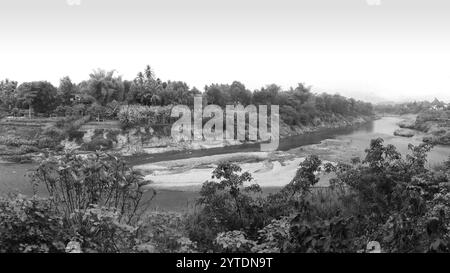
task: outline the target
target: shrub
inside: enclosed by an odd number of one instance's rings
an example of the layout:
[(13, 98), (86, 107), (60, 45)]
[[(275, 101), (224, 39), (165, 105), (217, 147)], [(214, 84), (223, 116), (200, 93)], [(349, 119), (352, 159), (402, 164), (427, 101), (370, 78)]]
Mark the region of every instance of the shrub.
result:
[(121, 107), (117, 115), (118, 118), (123, 128), (128, 128), (140, 126), (146, 126), (153, 125), (159, 123), (167, 123), (170, 119), (170, 106), (165, 107), (155, 106), (131, 105), (126, 105)]
[(7, 161), (15, 163), (20, 163), (22, 164), (27, 163), (31, 163), (32, 161), (32, 157), (29, 155), (9, 155), (11, 156), (6, 156), (4, 157)]
[(160, 212), (156, 211), (148, 214), (143, 218), (139, 227), (139, 234), (138, 238), (141, 243), (146, 245), (150, 244), (154, 247), (154, 251), (165, 253), (190, 253), (196, 251), (196, 244), (191, 241), (187, 236), (184, 216), (178, 213), (172, 212)]
[(99, 138), (95, 138), (90, 141), (90, 142), (81, 144), (81, 148), (82, 150), (91, 151), (102, 151), (110, 149), (113, 147), (113, 141), (109, 139)]
[[(252, 180), (251, 175), (247, 172), (240, 173), (241, 169), (238, 165), (229, 163), (220, 163), (213, 172), (213, 178), (222, 179), (218, 182), (210, 181), (204, 183), (200, 192), (201, 197), (198, 200), (198, 204), (202, 206), (201, 211), (198, 215), (193, 215), (188, 226), (190, 237), (202, 247), (208, 247), (212, 245), (216, 235), (220, 232), (244, 229), (250, 234), (256, 234), (256, 231), (263, 226), (266, 220), (262, 211), (262, 200), (252, 196), (262, 191), (257, 184), (243, 186)], [(198, 225), (205, 228), (196, 228)]]
[(42, 149), (45, 148), (52, 148), (56, 149), (56, 147), (59, 143), (60, 140), (58, 138), (54, 138), (47, 136), (43, 136), (45, 137), (40, 137), (38, 140), (38, 148)]
[(62, 217), (64, 225), (70, 228), (71, 242), (80, 242), (83, 252), (134, 252), (139, 242), (137, 238), (137, 225), (141, 216), (145, 209), (141, 203), (142, 198), (145, 188), (141, 188), (149, 183), (142, 180), (142, 176), (128, 167), (118, 158), (111, 155), (97, 153), (93, 155), (83, 156), (67, 154), (61, 157), (51, 157), (41, 162), (32, 177), (33, 182), (36, 186), (44, 184), (50, 197), (49, 201), (54, 211)]
[(222, 252), (241, 253), (246, 252), (250, 252), (256, 243), (252, 240), (248, 240), (245, 233), (241, 231), (235, 230), (236, 231), (231, 231), (219, 233), (215, 240), (215, 243), (218, 247), (218, 251)]
[(80, 131), (72, 130), (68, 132), (68, 137), (69, 141), (76, 141), (81, 142), (85, 133), (82, 131)]
[(69, 239), (68, 235), (68, 231), (64, 226), (62, 219), (48, 200), (40, 199), (36, 198), (28, 199), (23, 196), (19, 195), (11, 199), (0, 199), (0, 252), (4, 253), (25, 252), (64, 252), (65, 245)]
[(40, 149), (34, 146), (26, 145), (22, 145), (18, 148), (20, 149), (20, 153), (24, 154), (31, 153), (39, 152), (40, 150)]
[(96, 205), (93, 205), (88, 208), (83, 210), (77, 210), (69, 216), (68, 223), (71, 229), (72, 237), (72, 241), (76, 241), (80, 242), (82, 252), (95, 252), (106, 253), (129, 252), (134, 252), (136, 240), (137, 228), (128, 224), (121, 222), (121, 218), (122, 216), (116, 209), (107, 207), (100, 207)]
[(35, 140), (21, 139), (23, 138), (4, 136), (0, 136), (0, 144), (9, 146), (13, 146), (18, 147), (22, 145), (35, 146), (36, 146), (37, 142)]
[(138, 211), (143, 192), (141, 186), (148, 184), (142, 178), (140, 174), (127, 167), (125, 163), (113, 155), (96, 153), (92, 155), (82, 156), (68, 153), (60, 157), (51, 157), (40, 163), (32, 178), (35, 185), (41, 184), (45, 185), (54, 204), (58, 211), (62, 211), (67, 218), (68, 216), (76, 211), (87, 209), (94, 205), (116, 209), (120, 215), (126, 218), (127, 222), (131, 222)]

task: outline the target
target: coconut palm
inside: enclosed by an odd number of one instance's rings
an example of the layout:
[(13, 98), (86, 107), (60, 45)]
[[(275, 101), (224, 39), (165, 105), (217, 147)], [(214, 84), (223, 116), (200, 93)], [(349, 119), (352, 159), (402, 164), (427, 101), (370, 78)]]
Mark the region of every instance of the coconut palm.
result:
[(90, 75), (90, 79), (88, 81), (88, 93), (96, 99), (99, 104), (105, 105), (109, 102), (116, 100), (120, 101), (123, 100), (124, 90), (124, 86), (122, 80), (120, 76), (114, 76), (115, 70), (107, 71), (102, 69), (98, 69), (93, 71)]

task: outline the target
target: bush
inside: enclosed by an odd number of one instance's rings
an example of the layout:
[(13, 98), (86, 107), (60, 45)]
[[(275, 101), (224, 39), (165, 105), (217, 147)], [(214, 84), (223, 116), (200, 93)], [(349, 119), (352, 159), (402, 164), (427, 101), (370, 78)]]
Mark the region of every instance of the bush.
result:
[(156, 211), (148, 214), (142, 219), (142, 222), (139, 226), (139, 240), (147, 245), (150, 243), (154, 247), (154, 251), (165, 253), (190, 253), (196, 251), (196, 244), (189, 239), (185, 228), (185, 221), (184, 216), (178, 213), (170, 212), (160, 212)]
[(37, 145), (37, 142), (33, 140), (29, 140), (16, 137), (2, 136), (0, 136), (0, 144), (9, 146), (13, 146), (18, 147), (22, 145), (35, 146)]
[(40, 149), (34, 146), (26, 145), (22, 145), (19, 147), (20, 153), (24, 154), (31, 153), (39, 152), (40, 150)]
[(84, 156), (74, 155), (69, 153), (59, 157), (52, 157), (47, 159), (40, 163), (32, 178), (35, 185), (45, 185), (56, 208), (63, 213), (67, 217), (76, 211), (87, 209), (94, 205), (116, 209), (128, 221), (132, 221), (138, 210), (143, 192), (141, 186), (148, 184), (142, 178), (140, 174), (127, 167), (125, 163), (113, 155), (96, 153), (96, 154)]
[(72, 130), (68, 132), (68, 137), (69, 141), (76, 141), (81, 142), (83, 138), (85, 133), (82, 131), (78, 131)]
[(87, 151), (102, 151), (111, 149), (113, 146), (113, 141), (109, 139), (99, 138), (95, 138), (90, 141), (91, 142), (85, 143), (84, 142), (81, 146), (81, 149)]
[[(260, 187), (256, 184), (249, 185), (244, 187), (244, 183), (250, 182), (252, 178), (248, 172), (241, 173), (241, 169), (238, 165), (229, 163), (222, 163), (214, 170), (212, 178), (221, 179), (219, 182), (211, 181), (204, 183), (200, 192), (201, 197), (198, 200), (198, 204), (202, 206), (200, 213), (197, 215), (192, 215), (193, 218), (189, 220), (188, 230), (190, 236), (194, 241), (198, 242), (200, 247), (207, 247), (212, 245), (218, 233), (226, 231), (238, 230), (243, 229), (251, 234), (256, 234), (256, 231), (263, 226), (266, 220), (262, 211), (262, 199), (252, 197), (261, 192)], [(205, 228), (196, 228), (199, 226)]]
[(65, 246), (69, 239), (68, 231), (64, 226), (62, 219), (48, 200), (40, 199), (36, 198), (28, 199), (23, 196), (19, 195), (11, 199), (0, 199), (0, 252), (4, 253), (27, 252), (64, 252)]
[(11, 156), (6, 156), (4, 157), (7, 161), (15, 163), (20, 163), (22, 164), (27, 163), (31, 163), (32, 161), (32, 157), (29, 155), (9, 155)]
[(61, 157), (51, 157), (40, 164), (32, 177), (34, 185), (44, 185), (50, 197), (49, 201), (53, 210), (60, 215), (65, 226), (69, 228), (72, 242), (79, 242), (83, 252), (130, 252), (139, 251), (136, 246), (142, 242), (136, 237), (141, 216), (145, 210), (141, 203), (143, 194), (146, 190), (142, 187), (149, 183), (142, 180), (142, 176), (128, 167), (119, 159), (111, 155), (98, 153), (94, 155), (82, 156), (67, 154)]
[[(410, 153), (403, 158), (392, 145), (385, 146), (382, 139), (374, 139), (371, 143), (364, 160), (353, 158), (352, 163), (324, 164), (315, 156), (309, 156), (301, 163), (293, 180), (280, 191), (263, 199), (250, 195), (242, 196), (243, 185), (239, 182), (248, 180), (238, 167), (231, 164), (222, 164), (213, 173), (213, 177), (224, 179), (219, 182), (206, 182), (202, 188), (199, 201), (202, 206), (199, 212), (192, 213), (187, 222), (187, 229), (192, 240), (198, 243), (202, 250), (224, 252), (367, 252), (372, 250), (366, 248), (369, 242), (380, 243), (382, 252), (450, 252), (450, 180), (450, 161), (440, 166), (438, 171), (433, 171), (426, 168), (426, 156), (432, 147), (429, 143), (409, 147)], [(318, 181), (317, 174), (322, 170), (334, 173), (336, 177), (330, 181), (332, 194), (328, 194), (326, 198), (334, 197), (333, 206), (324, 206), (319, 201), (321, 192), (311, 189)], [(239, 214), (237, 207), (246, 212)]]
[(159, 123), (167, 123), (170, 119), (170, 106), (165, 107), (155, 106), (129, 105), (126, 105), (121, 107), (117, 115), (118, 118), (123, 128), (130, 128), (140, 126), (148, 126), (153, 125)]
[(68, 223), (71, 228), (72, 236), (72, 241), (76, 241), (80, 242), (82, 252), (95, 252), (106, 253), (129, 252), (135, 252), (137, 228), (121, 221), (122, 214), (116, 209), (108, 207), (100, 207), (96, 205), (93, 205), (84, 210), (77, 210), (69, 216)]
[(38, 148), (42, 149), (47, 148), (51, 148), (56, 149), (56, 148), (60, 141), (58, 138), (54, 138), (46, 136), (45, 136), (38, 139)]

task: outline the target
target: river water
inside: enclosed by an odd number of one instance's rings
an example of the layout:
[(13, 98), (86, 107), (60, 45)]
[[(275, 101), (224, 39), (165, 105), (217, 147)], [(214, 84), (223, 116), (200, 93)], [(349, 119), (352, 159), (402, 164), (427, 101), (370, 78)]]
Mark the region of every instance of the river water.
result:
[[(353, 148), (355, 148), (360, 152), (360, 156), (364, 156), (364, 151), (369, 145), (371, 140), (380, 137), (384, 139), (386, 144), (392, 144), (396, 146), (399, 152), (405, 155), (408, 151), (408, 144), (419, 145), (422, 141), (423, 134), (419, 132), (413, 138), (407, 138), (393, 135), (394, 131), (398, 129), (398, 123), (404, 119), (398, 116), (386, 116), (381, 118), (361, 125), (342, 128), (325, 129), (317, 132), (281, 139), (278, 150), (282, 151), (286, 151), (306, 145), (317, 144), (326, 139), (333, 139), (350, 141)], [(164, 161), (191, 158), (205, 156), (242, 152), (256, 152), (260, 150), (260, 144), (242, 144), (244, 145), (229, 146), (221, 148), (216, 148), (200, 150), (182, 151), (175, 151), (149, 155), (127, 157), (126, 159), (130, 165), (138, 165), (146, 163), (152, 163)], [(450, 146), (435, 146), (428, 156), (429, 164), (435, 164), (440, 163), (446, 160), (450, 155)]]

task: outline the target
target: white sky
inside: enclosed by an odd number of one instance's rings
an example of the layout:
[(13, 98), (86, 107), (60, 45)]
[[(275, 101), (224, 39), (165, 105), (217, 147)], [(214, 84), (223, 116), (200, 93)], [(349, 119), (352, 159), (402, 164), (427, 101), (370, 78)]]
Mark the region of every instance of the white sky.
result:
[(81, 0), (80, 6), (69, 6), (66, 0), (1, 0), (0, 8), (0, 79), (7, 78), (19, 81), (48, 80), (57, 85), (61, 77), (68, 75), (77, 82), (88, 78), (88, 74), (95, 68), (116, 69), (126, 79), (131, 79), (149, 63), (162, 80), (182, 80), (202, 90), (204, 85), (212, 83), (230, 83), (235, 80), (241, 81), (251, 90), (274, 82), (286, 88), (303, 81), (318, 92), (338, 93), (372, 101), (440, 98), (450, 102), (450, 78), (448, 73), (450, 64), (450, 1), (441, 0), (416, 1), (398, 0), (382, 0), (379, 6), (368, 5), (366, 0), (272, 0), (125, 0), (121, 1), (93, 0)]

